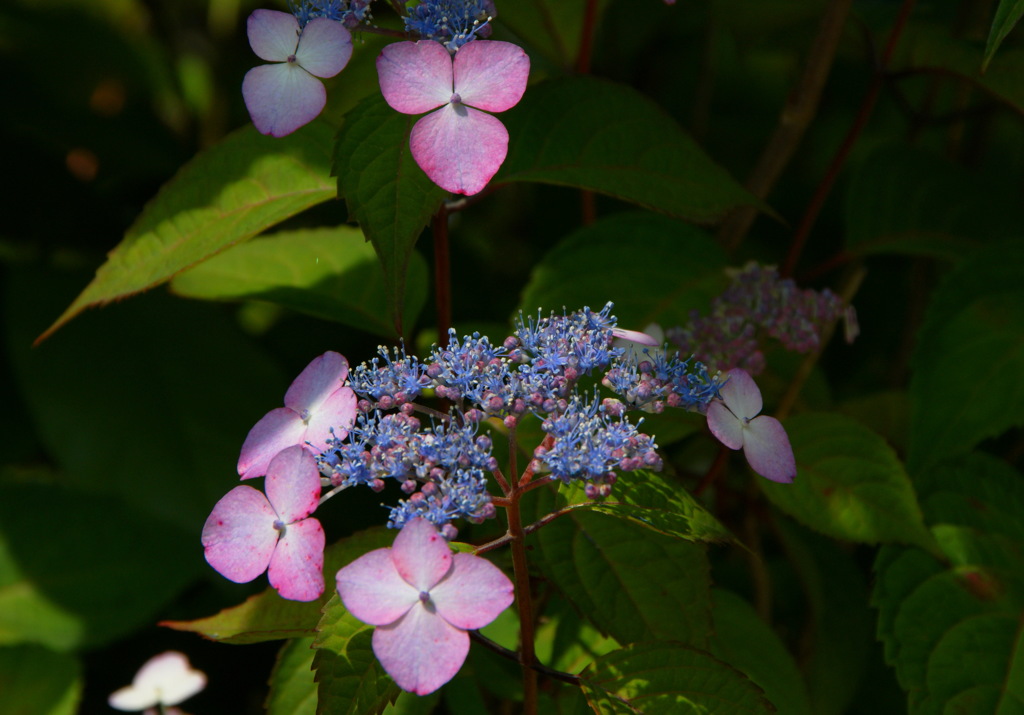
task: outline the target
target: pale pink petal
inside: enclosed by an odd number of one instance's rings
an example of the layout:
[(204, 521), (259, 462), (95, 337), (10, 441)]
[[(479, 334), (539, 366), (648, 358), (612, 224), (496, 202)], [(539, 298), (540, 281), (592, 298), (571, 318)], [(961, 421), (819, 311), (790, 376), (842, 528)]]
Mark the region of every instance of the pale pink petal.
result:
[(288, 447), (303, 443), (305, 439), (306, 426), (299, 415), (289, 408), (276, 408), (265, 415), (249, 432), (243, 444), (237, 467), (238, 472), (242, 480), (265, 475), (272, 459), (280, 452)]
[(753, 379), (746, 371), (739, 369), (732, 369), (726, 375), (729, 381), (720, 389), (720, 394), (724, 402), (738, 418), (748, 420), (757, 416), (763, 408), (763, 403), (760, 391)]
[(467, 553), (455, 553), (453, 557), (453, 567), (450, 575), (430, 591), (430, 596), (436, 607), (438, 613), (452, 625), (464, 629), (479, 629), (490, 623), (514, 601), (514, 585), (502, 571), (486, 559)]
[(191, 667), (186, 656), (176, 651), (168, 651), (152, 658), (143, 665), (133, 679), (132, 685), (118, 690), (108, 698), (108, 704), (115, 709), (126, 711), (138, 711), (161, 704), (172, 705), (182, 702), (203, 690), (207, 682), (206, 674)]
[(311, 601), (319, 597), (324, 591), (323, 567), (325, 540), (325, 535), (321, 525), (317, 519), (309, 518), (286, 526), (284, 533), (278, 543), (269, 564), (268, 575), (269, 582), (283, 598), (299, 601)]
[(447, 542), (432, 523), (422, 518), (416, 518), (407, 523), (396, 538), (391, 551), (391, 555), (397, 571), (404, 580), (418, 591), (429, 591), (434, 587), (448, 574), (452, 564), (452, 554)]
[(373, 635), (372, 643), (374, 652), (384, 669), (402, 689), (420, 695), (426, 695), (436, 690), (449, 681), (462, 667), (469, 649), (469, 638), (467, 633), (450, 625), (442, 618), (428, 611), (424, 604), (417, 604), (395, 625), (377, 627)]
[(776, 418), (762, 415), (750, 421), (744, 428), (744, 453), (752, 469), (761, 476), (773, 481), (787, 483), (792, 482), (796, 475), (796, 466), (794, 454), (785, 429)]
[(305, 439), (317, 453), (322, 452), (327, 448), (327, 439), (332, 437), (336, 439), (344, 439), (355, 419), (357, 399), (355, 393), (348, 387), (342, 387), (327, 398), (310, 417), (305, 435)]
[(339, 595), (346, 608), (353, 616), (366, 623), (378, 626), (391, 624), (406, 614), (411, 607), (419, 602), (419, 590), (407, 583), (396, 570), (390, 548), (382, 548), (365, 554), (338, 571), (336, 578)]
[(453, 91), (452, 70), (452, 60), (444, 46), (434, 41), (400, 42), (387, 45), (378, 57), (376, 62), (382, 94), (389, 105), (397, 111), (407, 114), (418, 114), (429, 111), (449, 102)]
[(300, 445), (294, 445), (278, 453), (271, 462), (267, 471), (265, 487), (268, 500), (280, 519), (286, 524), (297, 522), (315, 511), (321, 494), (320, 474), (314, 457)]
[(295, 379), (288, 388), (284, 400), (285, 405), (306, 418), (315, 411), (333, 394), (340, 389), (348, 374), (348, 364), (346, 358), (337, 352), (329, 351), (312, 360)]
[(519, 102), (525, 92), (530, 68), (530, 59), (521, 48), (511, 43), (498, 41), (477, 40), (463, 45), (456, 53), (453, 64), (454, 90), (460, 96), (463, 103), (486, 111), (499, 112), (507, 110)]
[(288, 135), (316, 118), (326, 104), (326, 91), (321, 81), (314, 77), (295, 62), (283, 62), (276, 64), (259, 66), (252, 69), (244, 76), (242, 89), (243, 97), (253, 123), (260, 133), (276, 137)]
[(652, 347), (661, 345), (663, 341), (656, 337), (643, 332), (636, 331), (619, 328), (613, 328), (612, 333), (615, 338), (646, 346)]
[(265, 571), (271, 559), (279, 535), (273, 526), (277, 516), (264, 494), (248, 486), (238, 486), (231, 490), (215, 505), (202, 530), (202, 540), (206, 559), (214, 569), (230, 580), (239, 583), (251, 581)]
[(433, 182), (442, 188), (453, 193), (468, 195), (476, 194), (484, 188), (500, 167), (507, 153), (508, 134), (503, 124), (495, 117), (460, 104), (449, 103), (437, 111), (423, 117), (414, 125), (410, 138), (410, 147), (415, 160)]
[(298, 45), (300, 28), (297, 20), (291, 13), (262, 9), (257, 9), (251, 13), (247, 21), (247, 33), (250, 45), (257, 56), (265, 60), (275, 62), (285, 62), (290, 55), (294, 54)]
[(716, 400), (709, 404), (707, 412), (707, 420), (708, 426), (713, 435), (723, 444), (732, 450), (737, 450), (744, 446), (744, 435), (743, 424), (723, 403)]
[(300, 66), (316, 77), (327, 78), (335, 76), (347, 65), (352, 53), (351, 35), (341, 22), (324, 18), (316, 18), (307, 23), (303, 29), (295, 55)]

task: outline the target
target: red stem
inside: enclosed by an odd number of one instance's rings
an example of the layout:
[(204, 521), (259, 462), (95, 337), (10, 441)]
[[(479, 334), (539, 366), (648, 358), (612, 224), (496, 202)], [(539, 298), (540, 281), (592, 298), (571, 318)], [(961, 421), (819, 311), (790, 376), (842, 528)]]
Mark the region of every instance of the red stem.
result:
[(432, 223), (432, 231), (434, 243), (434, 261), (435, 299), (437, 315), (438, 344), (447, 345), (448, 334), (452, 321), (450, 259), (450, 255), (448, 235), (448, 210), (443, 204), (434, 217)]

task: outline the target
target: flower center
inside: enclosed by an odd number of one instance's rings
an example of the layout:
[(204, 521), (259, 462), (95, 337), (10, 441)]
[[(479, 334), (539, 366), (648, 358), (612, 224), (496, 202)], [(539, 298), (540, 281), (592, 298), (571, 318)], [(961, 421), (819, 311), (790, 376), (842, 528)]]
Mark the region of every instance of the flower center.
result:
[(283, 533), (287, 525), (281, 520), (275, 520), (273, 524), (273, 528), (278, 531)]
[(454, 104), (458, 104), (462, 102), (461, 97), (457, 92), (456, 92), (452, 94), (450, 99), (450, 103)]
[(286, 62), (289, 63), (295, 63), (297, 60), (296, 55), (292, 54), (286, 58)]

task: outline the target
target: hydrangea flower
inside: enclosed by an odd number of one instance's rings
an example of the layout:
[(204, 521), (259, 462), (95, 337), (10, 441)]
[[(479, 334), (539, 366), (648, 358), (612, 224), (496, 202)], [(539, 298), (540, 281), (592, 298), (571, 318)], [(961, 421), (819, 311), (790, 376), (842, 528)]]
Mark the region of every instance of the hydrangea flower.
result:
[(351, 388), (344, 384), (348, 374), (348, 361), (337, 352), (328, 352), (316, 358), (304, 369), (287, 390), (284, 400), (285, 407), (275, 409), (265, 415), (250, 431), (243, 444), (237, 467), (242, 480), (264, 475), (271, 460), (281, 451), (293, 445), (306, 445), (314, 453), (324, 452), (330, 438), (343, 438), (354, 421), (356, 412), (356, 397)]
[(446, 541), (430, 523), (423, 519), (412, 519), (399, 533), (392, 547), (375, 550), (355, 560), (337, 573), (337, 588), (345, 607), (358, 619), (376, 627), (372, 641), (374, 653), (386, 671), (402, 689), (420, 695), (429, 694), (448, 682), (461, 668), (469, 649), (468, 629), (478, 629), (490, 623), (512, 603), (514, 587), (508, 577), (487, 560), (467, 553), (452, 554)]
[(131, 685), (121, 688), (110, 695), (107, 703), (116, 710), (135, 712), (163, 706), (172, 706), (182, 702), (203, 690), (207, 683), (206, 675), (202, 672), (192, 668), (186, 656), (178, 651), (167, 651), (148, 660), (135, 675)]
[(283, 598), (301, 601), (315, 600), (323, 593), (324, 583), (322, 571), (325, 536), (319, 521), (308, 516), (317, 508), (321, 490), (320, 476), (315, 458), (297, 444), (281, 452), (271, 461), (266, 478), (266, 495), (249, 486), (236, 486), (218, 502), (203, 527), (202, 540), (207, 562), (226, 578), (238, 583), (249, 582), (267, 570), (270, 583)]
[(506, 42), (479, 40), (464, 44), (452, 57), (441, 43), (426, 40), (417, 42), (399, 42), (386, 46), (376, 61), (381, 89), (385, 99), (392, 108), (407, 115), (431, 112), (417, 121), (410, 134), (410, 149), (415, 160), (433, 182), (449, 192), (468, 195), (480, 192), (499, 169), (507, 154), (508, 133), (501, 121), (487, 113), (505, 111), (517, 104), (525, 91), (530, 65), (529, 58), (520, 47)]
[(329, 78), (338, 74), (346, 65), (353, 53), (350, 31), (340, 22), (321, 17), (313, 19), (300, 28), (299, 20), (293, 14), (257, 8), (247, 19), (247, 32), (251, 48), (260, 58), (274, 63), (253, 68), (245, 76), (242, 87), (243, 98), (255, 126), (263, 134), (278, 137), (287, 135), (313, 120), (322, 110), (326, 103), (326, 91), (319, 78)]
[(760, 414), (763, 404), (761, 393), (749, 374), (739, 368), (727, 372), (728, 382), (719, 390), (722, 401), (714, 401), (708, 406), (707, 413), (708, 426), (716, 438), (729, 448), (734, 450), (743, 449), (745, 457), (753, 470), (769, 480), (787, 483), (792, 482), (796, 475), (795, 458), (787, 434), (778, 419)]

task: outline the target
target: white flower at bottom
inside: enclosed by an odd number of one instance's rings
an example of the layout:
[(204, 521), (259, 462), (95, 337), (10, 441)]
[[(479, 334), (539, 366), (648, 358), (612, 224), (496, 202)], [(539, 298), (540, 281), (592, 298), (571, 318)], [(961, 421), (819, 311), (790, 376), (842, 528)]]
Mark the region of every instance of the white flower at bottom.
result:
[(192, 668), (186, 656), (178, 651), (168, 651), (150, 659), (142, 666), (133, 679), (132, 685), (119, 689), (109, 696), (108, 703), (112, 708), (123, 711), (136, 712), (160, 705), (168, 706), (180, 703), (203, 690), (207, 682), (206, 675), (201, 671)]

